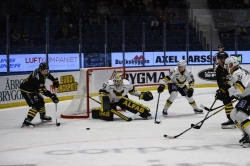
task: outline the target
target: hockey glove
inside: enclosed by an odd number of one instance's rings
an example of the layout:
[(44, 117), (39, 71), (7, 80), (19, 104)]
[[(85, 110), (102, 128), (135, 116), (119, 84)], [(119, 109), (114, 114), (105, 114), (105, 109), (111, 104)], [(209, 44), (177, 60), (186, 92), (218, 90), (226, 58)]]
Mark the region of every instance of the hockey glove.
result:
[(54, 88), (58, 88), (59, 86), (58, 78), (56, 78), (53, 80), (53, 84)]
[(51, 98), (54, 103), (58, 103), (59, 101), (58, 97), (54, 94), (52, 94), (50, 98)]
[(187, 97), (192, 97), (193, 96), (193, 92), (194, 92), (193, 88), (189, 88), (187, 91)]
[(140, 94), (139, 99), (143, 99), (144, 101), (148, 101), (153, 100), (153, 96), (151, 92), (149, 91), (145, 92), (141, 92), (141, 96)]
[(166, 85), (163, 84), (159, 85), (159, 86), (157, 90), (158, 90), (158, 93), (162, 93), (164, 91), (165, 87), (165, 86)]
[(217, 90), (216, 93), (215, 98), (222, 101), (227, 97), (228, 97), (229, 93), (228, 95), (228, 91), (222, 88), (221, 88)]

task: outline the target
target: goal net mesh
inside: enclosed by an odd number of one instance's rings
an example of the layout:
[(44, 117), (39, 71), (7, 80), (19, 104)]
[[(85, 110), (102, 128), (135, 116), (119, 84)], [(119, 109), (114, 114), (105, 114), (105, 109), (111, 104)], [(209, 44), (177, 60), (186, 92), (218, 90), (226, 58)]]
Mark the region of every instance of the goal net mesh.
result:
[[(125, 71), (123, 67), (103, 67), (101, 68), (81, 68), (80, 70), (80, 74), (77, 91), (73, 99), (68, 107), (61, 115), (62, 118), (89, 118), (90, 114), (91, 108), (96, 107), (100, 107), (98, 95), (99, 90), (102, 88), (103, 83), (114, 77), (116, 73), (120, 72), (124, 74), (124, 70)], [(90, 99), (93, 98), (94, 100)]]

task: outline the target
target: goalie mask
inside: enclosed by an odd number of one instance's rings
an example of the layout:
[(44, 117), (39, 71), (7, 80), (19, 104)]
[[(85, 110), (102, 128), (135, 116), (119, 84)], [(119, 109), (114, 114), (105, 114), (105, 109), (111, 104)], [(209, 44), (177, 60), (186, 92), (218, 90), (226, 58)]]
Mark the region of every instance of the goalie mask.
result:
[(117, 73), (114, 78), (113, 81), (114, 83), (117, 87), (122, 85), (123, 81), (123, 75), (121, 73)]

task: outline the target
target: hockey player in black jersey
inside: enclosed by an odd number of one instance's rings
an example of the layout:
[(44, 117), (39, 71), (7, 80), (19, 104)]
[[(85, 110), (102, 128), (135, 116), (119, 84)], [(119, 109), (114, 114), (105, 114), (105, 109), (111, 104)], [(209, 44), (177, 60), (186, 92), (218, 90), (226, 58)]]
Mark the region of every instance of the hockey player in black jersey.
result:
[[(225, 60), (228, 56), (229, 57), (227, 53), (222, 50), (224, 49), (223, 45), (220, 45), (218, 46), (219, 52), (215, 54), (214, 58), (214, 62), (213, 66), (215, 71), (216, 71), (216, 75), (217, 83), (219, 88), (216, 92), (216, 96), (215, 97), (223, 102), (224, 105), (226, 105), (228, 106), (225, 106), (225, 112), (228, 119), (228, 121), (221, 124), (222, 125), (222, 129), (232, 129), (236, 128), (235, 124), (230, 117), (230, 114), (233, 109), (233, 105), (232, 104), (228, 105), (226, 104), (232, 103), (231, 102), (231, 98), (229, 97), (228, 88), (230, 88), (230, 86), (226, 84), (230, 82), (229, 81), (227, 78), (228, 73), (226, 69), (224, 67)], [(218, 65), (216, 69), (216, 64), (218, 60)]]
[(20, 90), (22, 95), (26, 101), (29, 107), (31, 107), (28, 112), (27, 116), (24, 121), (22, 127), (25, 126), (34, 126), (31, 122), (38, 112), (39, 112), (41, 121), (50, 121), (53, 119), (49, 116), (46, 116), (45, 104), (44, 99), (42, 95), (44, 95), (51, 98), (54, 103), (58, 103), (59, 101), (58, 97), (57, 96), (46, 89), (45, 82), (47, 78), (53, 82), (53, 86), (58, 89), (59, 85), (58, 79), (53, 77), (49, 72), (49, 68), (47, 64), (48, 63), (42, 62), (37, 69), (30, 74), (20, 85)]

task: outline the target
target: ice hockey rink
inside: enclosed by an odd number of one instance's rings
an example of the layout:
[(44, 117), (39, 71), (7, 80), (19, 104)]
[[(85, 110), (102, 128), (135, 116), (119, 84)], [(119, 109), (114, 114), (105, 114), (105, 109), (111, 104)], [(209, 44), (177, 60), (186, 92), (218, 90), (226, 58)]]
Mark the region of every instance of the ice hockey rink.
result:
[[(192, 123), (195, 124), (203, 119), (207, 112), (203, 114), (195, 114), (185, 98), (179, 95), (169, 110), (169, 117), (162, 117), (162, 113), (163, 105), (169, 96), (168, 91), (164, 91), (160, 96), (157, 120), (162, 122), (160, 124), (156, 124), (154, 119), (148, 120), (144, 120), (139, 117), (133, 121), (127, 122), (117, 117), (111, 122), (94, 119), (64, 119), (60, 118), (60, 114), (64, 111), (71, 101), (63, 101), (58, 103), (58, 107), (57, 118), (61, 125), (57, 127), (55, 123), (55, 104), (51, 103), (46, 104), (47, 115), (52, 116), (53, 122), (40, 124), (39, 114), (32, 122), (37, 126), (34, 128), (21, 128), (21, 125), (28, 111), (28, 107), (23, 107), (4, 109), (0, 110), (0, 166), (6, 165), (9, 166), (69, 166), (250, 166), (249, 152), (249, 148), (243, 148), (238, 142), (241, 137), (241, 132), (237, 129), (221, 129), (221, 123), (227, 121), (224, 110), (213, 116), (206, 121), (200, 129), (192, 129), (175, 139), (167, 139), (162, 136), (166, 134), (172, 136), (178, 135), (190, 127)], [(214, 98), (216, 88), (196, 88), (194, 94), (197, 105), (203, 104), (208, 107), (212, 105)], [(147, 102), (137, 100), (151, 108), (151, 114), (155, 117), (158, 94), (156, 91), (152, 91), (154, 95), (154, 100)], [(214, 107), (222, 105), (222, 101), (217, 101)], [(127, 112), (123, 113), (128, 116), (132, 116), (134, 114)], [(130, 99), (138, 99), (130, 95)], [(85, 129), (90, 127), (90, 131)], [(210, 115), (216, 111), (212, 111)]]

